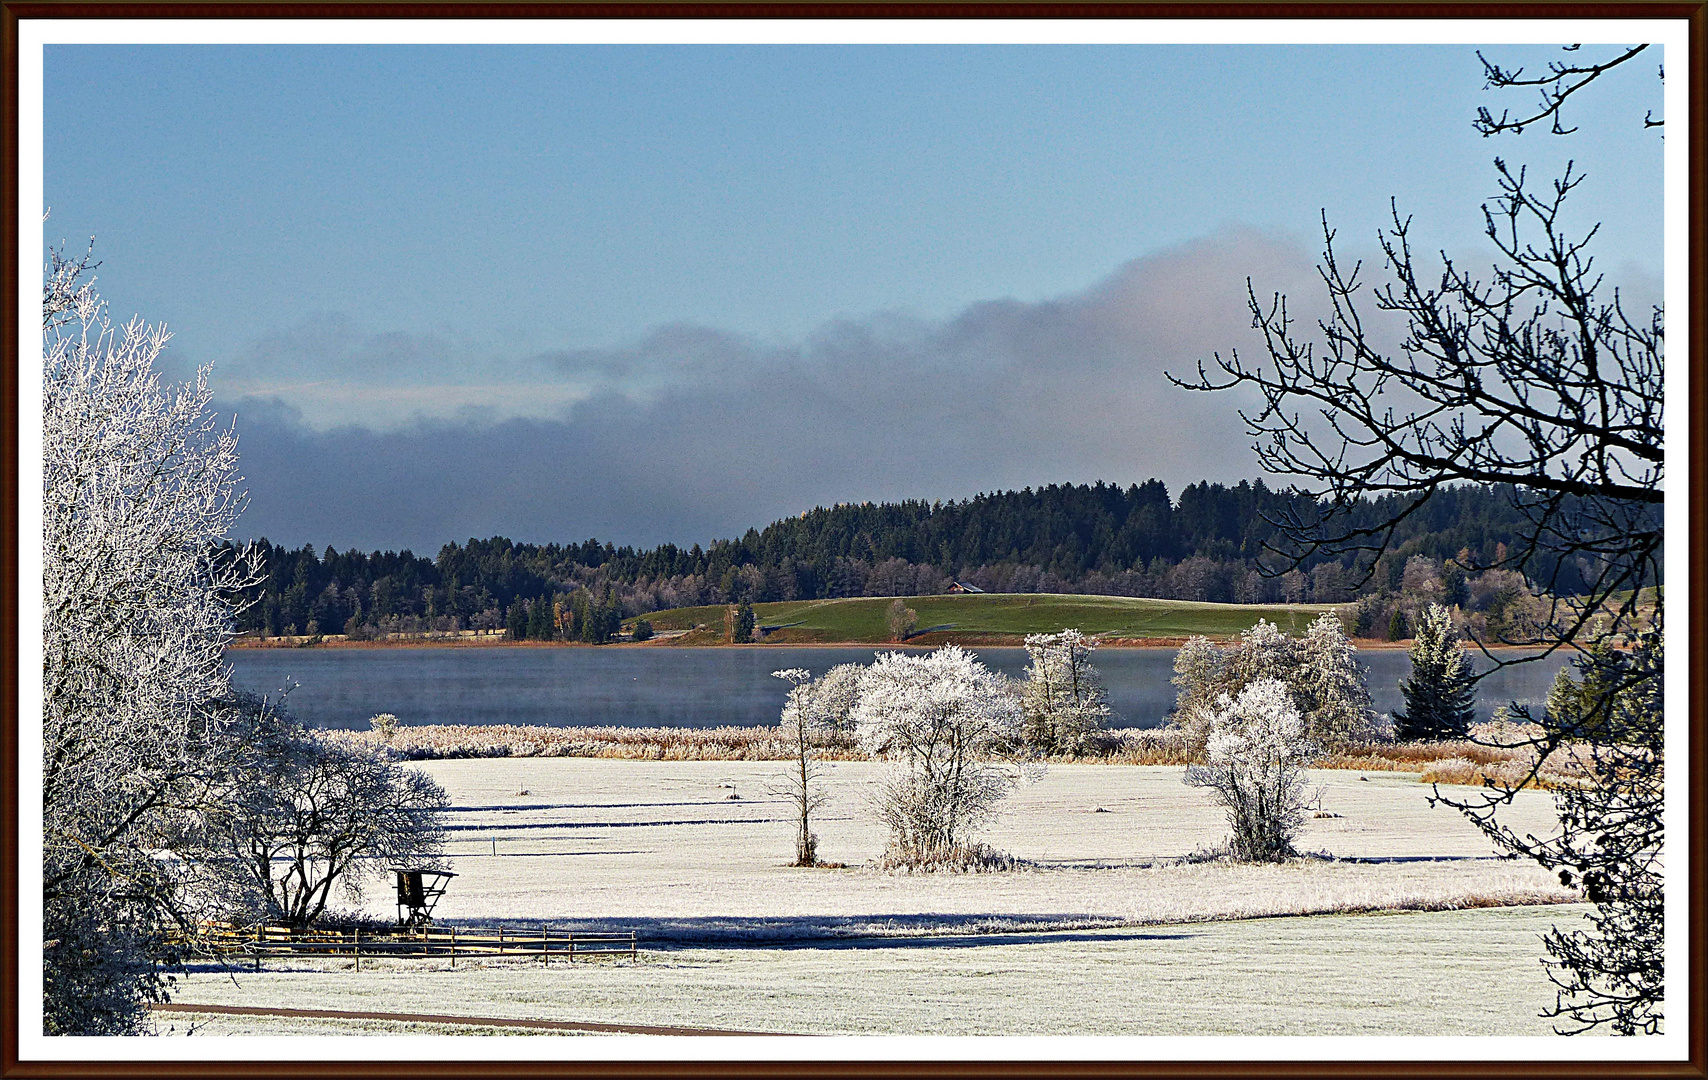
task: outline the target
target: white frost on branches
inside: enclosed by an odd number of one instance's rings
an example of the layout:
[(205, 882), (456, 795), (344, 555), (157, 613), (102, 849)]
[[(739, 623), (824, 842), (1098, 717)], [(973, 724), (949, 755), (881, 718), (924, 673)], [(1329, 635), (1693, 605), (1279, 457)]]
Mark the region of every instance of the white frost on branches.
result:
[(166, 926), (177, 919), (169, 862), (154, 857), (213, 784), (229, 679), (220, 654), (233, 629), (231, 595), (254, 579), (258, 567), (247, 555), (221, 557), (218, 547), (242, 507), (234, 433), (215, 427), (205, 367), (189, 385), (163, 390), (153, 366), (169, 335), (136, 319), (115, 327), (91, 284), (89, 255), (71, 263), (55, 250), (47, 267), (43, 298), (44, 404), (43, 468), (44, 750), (42, 759), (46, 1012), (49, 1031), (129, 1033), (145, 1026), (142, 1002), (162, 996), (159, 941)]
[(835, 728), (820, 706), (820, 683), (812, 681), (810, 670), (796, 668), (774, 671), (773, 676), (788, 681), (791, 685), (780, 717), (779, 730), (793, 755), (790, 769), (771, 790), (773, 794), (787, 798), (797, 814), (796, 866), (817, 866), (817, 837), (810, 827), (810, 816), (822, 806), (826, 796), (821, 787), (822, 770), (815, 750), (819, 737)]
[(1392, 720), (1373, 709), (1365, 669), (1356, 662), (1356, 652), (1336, 614), (1324, 611), (1300, 639), (1289, 639), (1274, 624), (1261, 620), (1224, 648), (1203, 637), (1192, 637), (1176, 655), (1173, 682), (1179, 689), (1174, 723), (1185, 732), (1190, 746), (1201, 751), (1209, 737), (1212, 718), (1223, 696), (1237, 697), (1244, 689), (1264, 679), (1285, 682), (1305, 725), (1306, 735), (1321, 752), (1339, 751), (1367, 743), (1393, 740)]
[(1110, 715), (1106, 691), (1089, 657), (1096, 644), (1076, 629), (1066, 629), (1056, 634), (1031, 634), (1024, 639), (1030, 662), (1021, 691), (1024, 716), (1024, 740), (1031, 749), (1043, 754), (1076, 754), (1085, 750), (1093, 733), (1101, 729)]
[(1275, 861), (1295, 853), (1292, 842), (1306, 811), (1305, 771), (1314, 749), (1305, 735), (1303, 719), (1285, 682), (1268, 677), (1249, 684), (1235, 699), (1225, 695), (1209, 712), (1210, 727), (1205, 764), (1188, 765), (1183, 780), (1188, 786), (1209, 788), (1226, 811), (1232, 831), (1229, 841), (1230, 854), (1241, 861)]
[(912, 866), (954, 865), (978, 856), (968, 843), (971, 833), (994, 816), (997, 806), (1019, 780), (1018, 771), (984, 760), (987, 755), (1015, 742), (1021, 730), (1022, 711), (1005, 678), (987, 669), (973, 654), (951, 645), (922, 656), (883, 652), (862, 676), (855, 715), (858, 733), (867, 751), (895, 762), (897, 767), (880, 790), (876, 803), (881, 817), (892, 833), (887, 862)]

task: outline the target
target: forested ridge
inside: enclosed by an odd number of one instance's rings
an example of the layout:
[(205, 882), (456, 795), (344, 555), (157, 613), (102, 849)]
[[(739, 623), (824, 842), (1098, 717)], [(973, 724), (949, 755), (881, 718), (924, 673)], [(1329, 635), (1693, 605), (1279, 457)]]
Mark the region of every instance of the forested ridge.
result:
[[(514, 636), (607, 640), (622, 617), (695, 604), (938, 593), (957, 581), (991, 592), (1072, 592), (1231, 602), (1336, 602), (1399, 591), (1408, 561), (1420, 555), (1439, 569), (1451, 558), (1480, 567), (1499, 563), (1525, 523), (1510, 488), (1466, 486), (1439, 491), (1404, 521), (1367, 583), (1356, 582), (1368, 564), (1351, 555), (1311, 558), (1286, 575), (1266, 576), (1259, 570), (1272, 519), (1298, 504), (1298, 496), (1255, 482), (1189, 485), (1172, 501), (1164, 484), (1154, 479), (1135, 485), (1057, 485), (987, 494), (960, 501), (841, 504), (812, 510), (707, 546), (619, 547), (593, 539), (577, 544), (529, 544), (498, 537), (445, 544), (434, 559), (412, 553), (290, 549), (259, 540), (266, 578), (249, 593), (239, 629), (271, 634), (510, 628)], [(1392, 515), (1391, 498), (1361, 502), (1354, 515), (1377, 523)], [(1554, 590), (1569, 593), (1583, 580), (1579, 568), (1562, 564)]]

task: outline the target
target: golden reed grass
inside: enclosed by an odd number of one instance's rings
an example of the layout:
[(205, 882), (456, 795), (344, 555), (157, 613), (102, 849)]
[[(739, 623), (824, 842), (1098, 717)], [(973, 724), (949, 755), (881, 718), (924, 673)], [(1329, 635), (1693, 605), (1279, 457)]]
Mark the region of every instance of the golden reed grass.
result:
[[(505, 725), (426, 725), (398, 728), (388, 748), (401, 759), (418, 760), (512, 757), (570, 757), (633, 760), (788, 760), (793, 752), (777, 728), (765, 726), (700, 728), (552, 727)], [(1315, 763), (1318, 768), (1366, 772), (1417, 773), (1425, 783), (1482, 785), (1486, 780), (1504, 786), (1526, 780), (1534, 754), (1525, 747), (1493, 747), (1463, 740), (1366, 745), (1323, 756)], [(1182, 734), (1170, 728), (1126, 729), (1105, 730), (1085, 754), (1050, 761), (1144, 765), (1185, 765), (1193, 760)], [(1524, 786), (1552, 788), (1573, 784), (1579, 774), (1569, 755), (1556, 755)], [(819, 757), (832, 760), (862, 760), (868, 756), (849, 735), (832, 735), (819, 748)], [(385, 741), (374, 731), (325, 731), (323, 738), (370, 747)]]

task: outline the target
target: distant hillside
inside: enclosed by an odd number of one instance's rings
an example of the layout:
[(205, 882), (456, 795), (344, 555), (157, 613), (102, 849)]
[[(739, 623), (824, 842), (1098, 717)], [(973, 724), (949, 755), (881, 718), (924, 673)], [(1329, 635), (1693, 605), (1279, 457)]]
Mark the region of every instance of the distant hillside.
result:
[[(1230, 638), (1265, 618), (1291, 634), (1300, 634), (1322, 611), (1345, 610), (1325, 605), (1234, 605), (1140, 598), (1046, 594), (919, 595), (905, 601), (918, 614), (917, 629), (907, 640), (914, 644), (965, 643), (1019, 643), (1026, 634), (1059, 631), (1067, 626), (1122, 641), (1175, 641), (1194, 635)], [(893, 643), (886, 617), (892, 598), (863, 598), (763, 603), (754, 606), (761, 632), (755, 638), (771, 643)], [(667, 610), (644, 616), (666, 643), (711, 643), (723, 640), (725, 604)], [(679, 631), (692, 632), (680, 637), (670, 636)]]
[[(1273, 518), (1311, 506), (1297, 496), (1256, 483), (1190, 485), (1176, 499), (1155, 479), (1136, 485), (1063, 485), (979, 495), (963, 501), (842, 504), (814, 509), (733, 538), (685, 548), (670, 544), (642, 550), (589, 540), (579, 544), (523, 544), (501, 537), (446, 544), (432, 560), (412, 553), (287, 549), (261, 541), (267, 578), (251, 591), (238, 628), (270, 634), (505, 628), (514, 636), (608, 640), (620, 619), (654, 611), (748, 600), (756, 603), (941, 593), (957, 580), (992, 593), (1038, 593), (1141, 597), (1215, 603), (1336, 603), (1399, 591), (1408, 561), (1420, 555), (1441, 572), (1443, 561), (1463, 552), (1472, 564), (1494, 564), (1516, 540), (1524, 521), (1507, 488), (1469, 487), (1440, 491), (1402, 523), (1368, 581), (1358, 584), (1370, 562), (1316, 557), (1278, 578), (1258, 572)], [(1386, 499), (1359, 504), (1354, 517), (1374, 523), (1394, 509)], [(1555, 589), (1574, 592), (1582, 582), (1576, 567), (1563, 566)], [(1491, 582), (1481, 595), (1515, 596), (1521, 582)], [(1362, 622), (1385, 628), (1392, 613), (1382, 606), (1363, 613)]]

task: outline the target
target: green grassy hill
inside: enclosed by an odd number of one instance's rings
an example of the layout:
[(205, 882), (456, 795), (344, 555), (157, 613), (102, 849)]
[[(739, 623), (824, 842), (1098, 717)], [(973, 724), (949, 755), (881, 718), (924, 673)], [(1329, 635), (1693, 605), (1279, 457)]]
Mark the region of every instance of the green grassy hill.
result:
[[(1231, 638), (1263, 618), (1275, 623), (1290, 634), (1300, 634), (1319, 613), (1351, 605), (1234, 605), (1140, 598), (1057, 594), (957, 594), (903, 598), (918, 614), (918, 628), (910, 643), (937, 644), (949, 641), (990, 644), (1019, 641), (1025, 634), (1058, 631), (1067, 627), (1118, 639), (1170, 641), (1198, 634)], [(768, 629), (764, 641), (787, 643), (889, 643), (887, 612), (894, 597), (779, 602), (754, 605), (759, 625)], [(710, 605), (655, 612), (644, 616), (657, 631), (698, 631), (674, 640), (687, 645), (722, 641), (726, 605)]]

